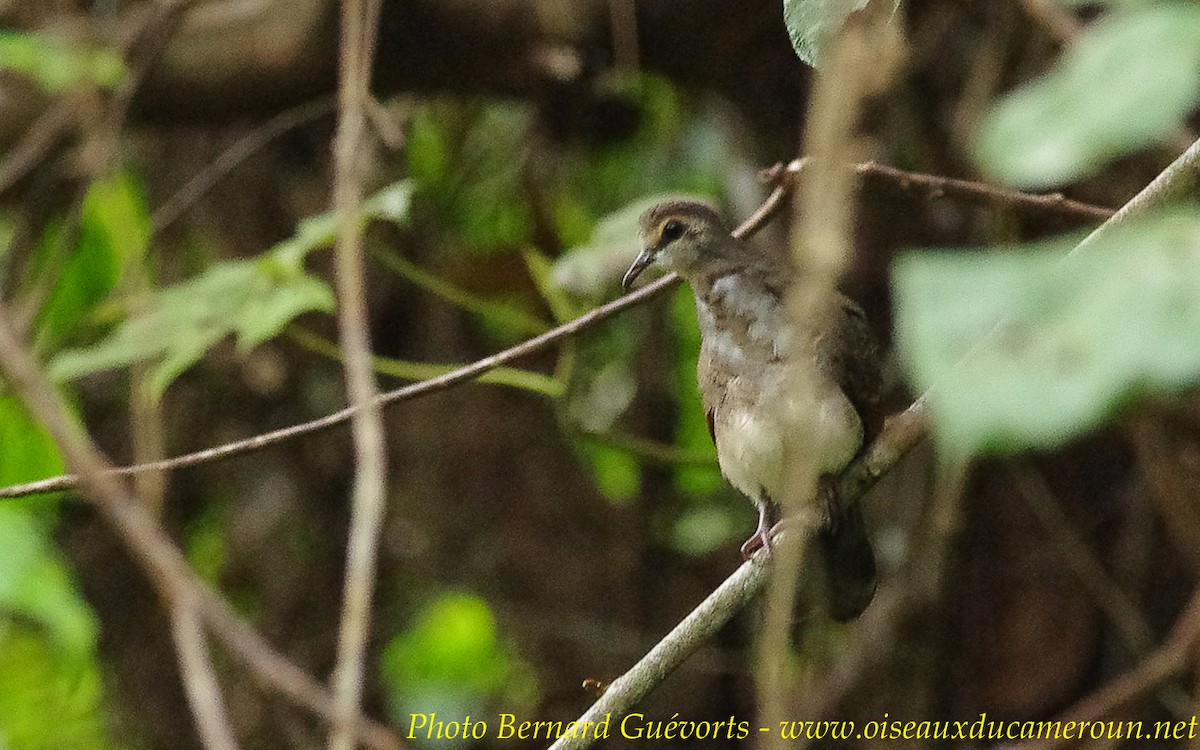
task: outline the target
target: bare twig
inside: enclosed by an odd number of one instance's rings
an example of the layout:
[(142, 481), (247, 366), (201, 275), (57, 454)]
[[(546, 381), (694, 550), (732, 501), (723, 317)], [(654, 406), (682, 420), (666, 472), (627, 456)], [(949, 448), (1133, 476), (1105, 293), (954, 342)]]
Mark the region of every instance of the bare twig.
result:
[(282, 134), (313, 121), (334, 110), (334, 97), (321, 97), (279, 113), (249, 133), (238, 139), (155, 210), (151, 218), (150, 236), (154, 236), (173, 223), (232, 170), (252, 155)]
[(363, 226), (359, 219), (363, 195), (364, 163), (362, 147), (369, 98), (370, 66), (379, 4), (368, 0), (346, 0), (341, 4), (342, 34), (339, 93), (339, 123), (334, 145), (335, 167), (334, 202), (339, 225), (336, 247), (336, 278), (339, 340), (344, 363), (348, 404), (359, 407), (351, 421), (355, 460), (350, 528), (336, 659), (332, 680), (334, 691), (334, 716), (327, 745), (332, 750), (352, 750), (355, 743), (355, 726), (361, 700), (375, 579), (377, 548), (386, 506), (387, 455), (378, 387), (374, 377), (366, 295), (365, 260), (362, 245)]
[(205, 750), (237, 750), (238, 745), (229, 724), (216, 675), (213, 669), (204, 631), (194, 601), (186, 597), (180, 597), (171, 606), (171, 630), (179, 663), (183, 685)]
[(933, 175), (902, 170), (872, 161), (856, 164), (855, 170), (861, 177), (891, 181), (904, 190), (924, 191), (931, 199), (949, 195), (989, 205), (1057, 215), (1065, 215), (1084, 219), (1105, 220), (1113, 214), (1115, 210), (1067, 198), (1060, 193), (1036, 194), (1013, 190), (974, 181)]
[[(930, 198), (952, 197), (985, 205), (1031, 212), (1068, 216), (1084, 219), (1104, 220), (1112, 216), (1116, 210), (1067, 198), (1060, 193), (1036, 194), (996, 186), (976, 181), (910, 171), (872, 161), (864, 161), (854, 165), (854, 171), (860, 177), (893, 184), (901, 190), (924, 193)], [(766, 179), (794, 179), (804, 170), (807, 159), (797, 159), (785, 165), (779, 164), (763, 171)]]

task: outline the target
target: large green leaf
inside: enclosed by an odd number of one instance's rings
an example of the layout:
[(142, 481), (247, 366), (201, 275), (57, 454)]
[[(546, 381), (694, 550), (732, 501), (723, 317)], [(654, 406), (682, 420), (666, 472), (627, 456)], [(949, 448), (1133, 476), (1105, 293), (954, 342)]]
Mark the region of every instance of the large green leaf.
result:
[[(784, 19), (794, 50), (803, 61), (814, 67), (819, 67), (824, 44), (836, 33), (851, 14), (866, 7), (870, 0), (783, 0)], [(899, 0), (893, 0), (893, 8), (899, 8)], [(876, 0), (883, 3), (888, 0)]]
[(1029, 188), (1045, 188), (1069, 182), (1094, 172), (1114, 157), (1154, 143), (1176, 129), (1200, 99), (1200, 4), (1178, 1), (1111, 13), (1068, 49), (1061, 61), (1043, 77), (1001, 99), (983, 123), (977, 142), (977, 157), (985, 169), (1002, 180)]
[(85, 748), (99, 750), (116, 747), (108, 736), (100, 670), (94, 658), (80, 665), (65, 665), (59, 648), (43, 631), (24, 620), (8, 620), (0, 615), (0, 747), (16, 749), (57, 750), (61, 748)]
[(90, 348), (64, 351), (52, 360), (49, 371), (56, 379), (68, 380), (87, 374), (146, 361), (156, 362), (149, 381), (152, 391), (159, 396), (171, 382), (225, 336), (235, 334), (240, 348), (247, 349), (273, 334), (296, 315), (309, 310), (333, 310), (333, 294), (323, 282), (305, 274), (300, 266), (285, 267), (276, 251), (257, 261), (247, 260), (218, 264), (193, 280), (157, 291), (109, 336)]
[(934, 388), (930, 396), (936, 437), (943, 449), (958, 455), (1056, 447), (1102, 422), (1116, 408), (1142, 393), (1176, 392), (1200, 381), (1200, 215), (1182, 210), (1115, 227), (1089, 242), (1087, 250), (1063, 260), (1071, 240), (997, 251), (950, 254), (945, 251), (912, 252), (896, 263), (897, 340), (902, 360), (912, 380), (921, 389)]
[(28, 506), (11, 502), (0, 505), (0, 549), (3, 553), (0, 569), (0, 622), (7, 616), (15, 615), (42, 628), (56, 646), (56, 650), (68, 664), (77, 666), (93, 655), (97, 628), (94, 616), (75, 590), (67, 568), (50, 542), (48, 524)]

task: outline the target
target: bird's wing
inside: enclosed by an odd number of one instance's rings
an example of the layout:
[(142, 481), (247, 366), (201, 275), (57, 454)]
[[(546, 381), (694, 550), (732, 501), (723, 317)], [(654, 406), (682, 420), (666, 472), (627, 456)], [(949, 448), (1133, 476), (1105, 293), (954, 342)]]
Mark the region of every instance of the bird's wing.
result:
[(884, 373), (884, 353), (861, 307), (851, 299), (839, 294), (838, 309), (834, 315), (835, 330), (831, 336), (822, 337), (832, 349), (824, 353), (826, 370), (842, 389), (861, 416), (868, 439), (878, 431), (884, 416), (882, 412), (886, 388)]

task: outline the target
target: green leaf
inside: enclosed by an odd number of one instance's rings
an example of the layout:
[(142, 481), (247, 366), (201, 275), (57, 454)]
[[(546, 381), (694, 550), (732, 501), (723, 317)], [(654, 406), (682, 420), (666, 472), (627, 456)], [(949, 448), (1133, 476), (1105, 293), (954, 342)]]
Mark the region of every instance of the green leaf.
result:
[(1007, 182), (1029, 188), (1042, 189), (1072, 181), (1095, 172), (1114, 157), (1156, 143), (1177, 128), (1200, 99), (1200, 6), (1189, 2), (1171, 2), (1124, 12), (1113, 12), (1092, 27), (1047, 75), (1001, 99), (983, 123), (976, 146), (976, 156), (986, 171)]
[(0, 485), (5, 486), (27, 482), (61, 474), (64, 470), (64, 463), (56, 444), (46, 429), (32, 420), (16, 397), (11, 395), (1, 395), (0, 400)]
[(43, 628), (53, 641), (57, 651), (68, 665), (80, 665), (93, 656), (97, 631), (94, 615), (75, 590), (67, 567), (58, 556), (50, 542), (48, 526), (28, 506), (12, 503), (0, 504), (0, 549), (4, 550), (4, 564), (0, 566), (0, 612), (17, 615)]
[[(156, 363), (148, 382), (153, 394), (160, 397), (170, 383), (225, 337), (235, 335), (239, 351), (245, 352), (279, 333), (291, 320), (308, 311), (332, 311), (336, 301), (326, 282), (305, 273), (302, 265), (309, 252), (329, 245), (336, 239), (337, 221), (331, 212), (301, 220), (294, 235), (256, 259), (220, 263), (190, 281), (156, 290), (140, 301), (135, 310), (108, 336), (91, 347), (64, 351), (52, 360), (49, 371), (57, 380), (69, 380), (93, 373), (149, 361)], [(400, 223), (406, 220), (411, 197), (411, 184), (401, 180), (365, 200), (362, 220), (380, 219)]]
[[(840, 28), (851, 14), (866, 7), (870, 0), (784, 0), (784, 19), (794, 50), (803, 61), (814, 67), (819, 67), (823, 46)], [(894, 8), (899, 8), (899, 0), (894, 0)]]
[(305, 274), (292, 247), (282, 246), (259, 261), (245, 260), (218, 264), (195, 279), (156, 291), (110, 335), (90, 348), (64, 351), (51, 362), (50, 371), (55, 379), (66, 380), (143, 361), (156, 362), (149, 382), (156, 397), (179, 375), (227, 335), (237, 335), (239, 349), (244, 351), (272, 336), (297, 315), (310, 310), (331, 311), (335, 305), (332, 293), (322, 281)]
[(5, 748), (87, 748), (91, 750), (104, 750), (115, 746), (107, 735), (100, 673), (94, 657), (84, 664), (64, 664), (59, 648), (43, 632), (26, 621), (8, 620), (0, 616), (0, 743)]
[(0, 67), (19, 72), (32, 78), (48, 91), (53, 93), (87, 82), (106, 88), (114, 88), (129, 72), (121, 58), (114, 50), (81, 47), (77, 40), (73, 42), (61, 37), (47, 33), (17, 32), (0, 32)]
[(1066, 240), (1000, 251), (949, 254), (929, 251), (908, 254), (896, 264), (897, 344), (908, 374), (919, 389), (934, 388), (930, 395), (935, 434), (942, 449), (957, 456), (1053, 448), (1098, 425), (1120, 406), (1141, 394), (1178, 392), (1200, 381), (1200, 220), (1193, 211), (1177, 211), (1115, 226), (1088, 243), (1087, 250), (1062, 260), (1073, 241)]
[[(55, 347), (65, 338), (111, 293), (127, 269), (144, 258), (148, 242), (150, 219), (143, 192), (129, 173), (120, 172), (90, 185), (82, 206), (78, 244), (57, 273), (57, 278), (38, 316), (39, 339), (44, 346)], [(61, 233), (61, 229), (46, 233), (40, 252), (47, 264)]]

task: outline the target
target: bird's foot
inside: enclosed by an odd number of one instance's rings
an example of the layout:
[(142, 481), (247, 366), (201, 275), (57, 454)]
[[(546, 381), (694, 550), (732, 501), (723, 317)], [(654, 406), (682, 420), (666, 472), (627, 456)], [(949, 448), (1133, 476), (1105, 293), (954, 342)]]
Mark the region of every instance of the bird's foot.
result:
[(758, 502), (759, 512), (758, 524), (755, 532), (741, 547), (741, 553), (744, 560), (750, 560), (761, 547), (769, 556), (773, 544), (772, 535), (776, 525), (776, 512), (774, 504), (769, 500), (765, 499)]

